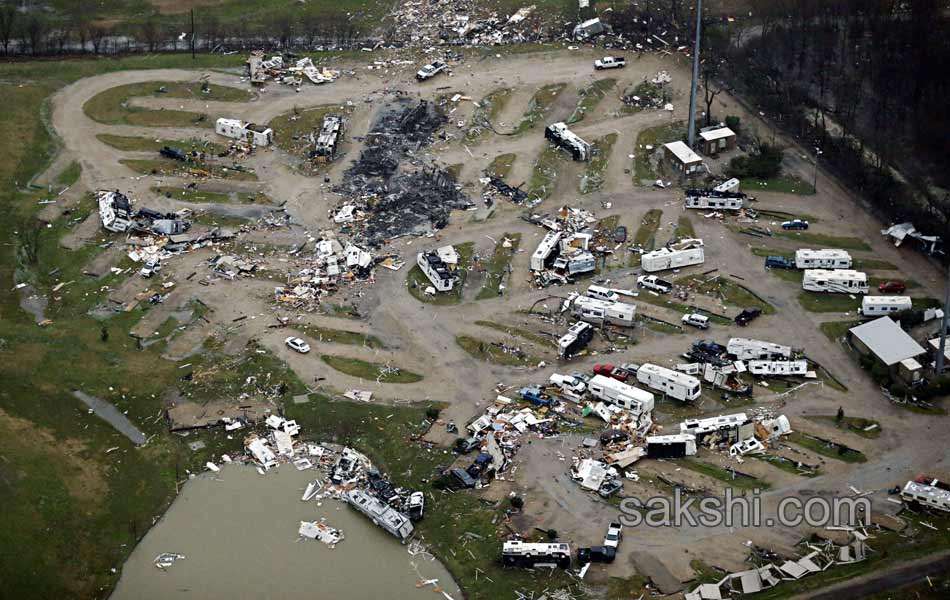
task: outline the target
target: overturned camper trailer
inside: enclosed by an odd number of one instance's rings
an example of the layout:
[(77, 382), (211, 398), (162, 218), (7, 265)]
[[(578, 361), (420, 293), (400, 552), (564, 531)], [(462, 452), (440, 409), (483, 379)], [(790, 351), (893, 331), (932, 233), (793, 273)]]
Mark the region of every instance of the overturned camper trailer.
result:
[(570, 327), (567, 333), (558, 340), (559, 358), (566, 359), (571, 357), (585, 348), (593, 338), (594, 329), (589, 323), (583, 322), (577, 322)]
[(535, 271), (543, 271), (547, 269), (553, 261), (557, 254), (558, 245), (562, 237), (562, 233), (557, 231), (550, 231), (544, 237), (532, 255), (530, 261), (530, 270)]
[(590, 161), (592, 153), (592, 145), (569, 130), (566, 124), (562, 122), (558, 122), (547, 126), (544, 134), (545, 138), (554, 142), (557, 146), (566, 150), (571, 153), (573, 160), (578, 161)]
[(651, 272), (680, 268), (704, 263), (704, 245), (702, 239), (684, 239), (669, 244), (665, 247), (641, 255), (641, 265), (644, 271)]
[(531, 543), (516, 540), (503, 542), (502, 563), (506, 566), (531, 567), (541, 564), (555, 564), (561, 568), (569, 568), (572, 557), (570, 546), (565, 543)]
[(907, 296), (864, 296), (859, 312), (863, 317), (875, 317), (884, 315), (893, 314), (912, 309), (912, 299)]
[(746, 201), (750, 197), (745, 194), (740, 192), (726, 191), (720, 191), (718, 185), (715, 189), (687, 189), (685, 195), (684, 208), (689, 209), (714, 210), (730, 210), (737, 211), (743, 209)]
[(267, 146), (273, 142), (273, 130), (263, 126), (245, 122), (237, 119), (220, 118), (216, 120), (215, 129), (217, 134), (230, 138), (247, 142), (262, 147)]
[(697, 442), (702, 443), (705, 438), (713, 435), (724, 441), (738, 441), (754, 437), (755, 427), (753, 420), (749, 419), (745, 413), (734, 414), (700, 419), (688, 419), (680, 423), (680, 432), (696, 435)]
[(789, 360), (792, 356), (792, 349), (791, 347), (753, 339), (736, 337), (729, 340), (726, 347), (726, 352), (738, 360), (769, 360), (780, 359)]
[(359, 489), (352, 489), (344, 493), (343, 499), (359, 512), (371, 519), (373, 523), (401, 540), (407, 539), (413, 533), (413, 528), (410, 518), (374, 497)]
[(327, 115), (324, 119), (321, 129), (316, 139), (312, 156), (315, 161), (320, 162), (329, 162), (335, 159), (344, 131), (345, 124), (343, 118), (338, 115)]
[(97, 195), (99, 215), (102, 225), (106, 230), (118, 233), (122, 233), (127, 231), (131, 228), (133, 215), (131, 202), (128, 197), (116, 191), (98, 191)]
[(844, 269), (840, 270), (808, 269), (804, 273), (802, 288), (807, 291), (834, 293), (867, 294), (869, 290), (867, 273)]
[(596, 267), (596, 260), (593, 254), (589, 251), (577, 248), (564, 251), (556, 258), (553, 264), (554, 270), (563, 275), (570, 276), (594, 271)]
[(644, 364), (638, 368), (636, 375), (639, 382), (670, 397), (682, 401), (692, 401), (699, 397), (701, 390), (700, 381), (696, 377), (653, 364)]
[(650, 436), (646, 437), (647, 451), (648, 458), (680, 458), (688, 456), (693, 456), (697, 454), (696, 437), (691, 434), (674, 434), (672, 435)]
[(633, 304), (596, 299), (584, 296), (579, 296), (573, 300), (573, 314), (583, 321), (597, 325), (604, 324), (629, 327), (634, 325), (636, 308)]
[(799, 269), (850, 269), (853, 263), (852, 258), (849, 253), (844, 250), (836, 249), (822, 249), (818, 250), (804, 249), (798, 249), (795, 254), (795, 266)]
[(900, 493), (902, 499), (928, 507), (934, 508), (946, 512), (950, 512), (950, 491), (941, 487), (924, 483), (919, 483), (915, 481), (908, 481)]
[(448, 256), (456, 251), (450, 246), (438, 249), (436, 252), (421, 252), (417, 254), (417, 263), (420, 269), (426, 276), (438, 292), (447, 292), (452, 290), (458, 279), (458, 277)]
[(601, 375), (596, 375), (588, 381), (588, 389), (593, 397), (610, 404), (614, 404), (637, 414), (652, 412), (654, 405), (654, 395), (650, 393), (612, 378)]

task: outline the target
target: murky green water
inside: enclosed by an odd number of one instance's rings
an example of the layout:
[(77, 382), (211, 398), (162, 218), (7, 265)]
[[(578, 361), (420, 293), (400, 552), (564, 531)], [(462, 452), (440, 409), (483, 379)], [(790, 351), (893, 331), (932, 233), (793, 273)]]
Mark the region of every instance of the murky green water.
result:
[[(232, 465), (215, 474), (207, 473), (189, 482), (164, 517), (148, 533), (127, 561), (112, 599), (119, 600), (180, 598), (223, 599), (305, 598), (318, 599), (444, 599), (431, 585), (420, 589), (415, 586), (422, 579), (439, 579), (440, 587), (457, 600), (461, 600), (461, 594), (442, 564), (407, 554), (407, 547), (341, 502), (328, 499), (304, 503), (299, 500), (307, 483), (317, 475), (317, 471), (298, 471), (288, 465), (261, 477), (254, 468)], [(330, 526), (343, 530), (346, 538), (333, 549), (315, 540), (298, 540), (297, 531), (301, 520), (315, 521), (323, 517)], [(153, 565), (154, 558), (165, 551), (185, 555), (164, 572)]]

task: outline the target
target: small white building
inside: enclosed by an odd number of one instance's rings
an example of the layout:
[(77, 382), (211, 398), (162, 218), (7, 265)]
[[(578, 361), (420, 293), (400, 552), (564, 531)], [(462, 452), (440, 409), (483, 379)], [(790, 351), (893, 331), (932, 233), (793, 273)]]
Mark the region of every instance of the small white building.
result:
[(790, 360), (792, 353), (791, 347), (754, 339), (753, 338), (730, 338), (727, 344), (727, 353), (738, 360), (772, 360), (777, 359)]
[(236, 119), (220, 118), (216, 120), (215, 131), (220, 135), (233, 139), (245, 141), (257, 146), (263, 147), (267, 146), (273, 142), (273, 130), (264, 126), (246, 122)]
[(670, 397), (682, 401), (692, 401), (699, 397), (701, 390), (700, 380), (690, 375), (653, 364), (645, 364), (640, 366), (636, 373), (638, 382), (643, 384), (652, 389), (661, 392)]
[(685, 239), (654, 251), (646, 253), (641, 256), (641, 265), (644, 271), (651, 272), (680, 268), (704, 263), (704, 245), (702, 239)]
[(640, 414), (652, 412), (654, 405), (654, 395), (648, 392), (606, 376), (596, 375), (588, 383), (588, 389), (593, 397), (610, 404), (615, 404), (630, 411), (635, 414)]
[[(421, 252), (417, 254), (417, 265), (430, 281), (437, 292), (447, 292), (452, 290), (458, 278), (455, 268), (457, 264), (457, 255), (455, 255), (455, 264), (449, 264), (441, 257), (446, 248), (441, 248), (435, 252)], [(454, 252), (454, 248), (449, 246), (450, 249)], [(451, 258), (448, 254), (446, 251), (447, 258)]]
[(903, 311), (912, 309), (912, 299), (907, 296), (863, 296), (862, 305), (859, 310), (861, 315), (867, 317), (875, 317), (890, 314), (895, 314)]
[(695, 152), (683, 141), (675, 141), (670, 143), (664, 144), (665, 151), (671, 165), (676, 171), (685, 176), (690, 176), (702, 172), (704, 169), (702, 158)]
[(701, 130), (699, 135), (702, 140), (702, 148), (704, 153), (708, 155), (715, 156), (720, 152), (732, 150), (736, 147), (737, 137), (735, 132), (728, 127), (722, 126)]
[(802, 249), (798, 249), (795, 255), (795, 264), (798, 269), (850, 269), (853, 263), (852, 258), (848, 252), (838, 249), (822, 249), (818, 250)]
[(802, 288), (807, 291), (834, 293), (867, 294), (869, 290), (868, 279), (866, 273), (848, 269), (831, 270), (819, 269), (808, 269), (804, 273)]

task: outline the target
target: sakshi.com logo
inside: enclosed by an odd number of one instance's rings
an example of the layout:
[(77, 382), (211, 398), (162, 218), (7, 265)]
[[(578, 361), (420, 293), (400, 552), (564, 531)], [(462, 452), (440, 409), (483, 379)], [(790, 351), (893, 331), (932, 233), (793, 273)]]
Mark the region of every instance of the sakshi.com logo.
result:
[(656, 496), (644, 500), (633, 497), (625, 498), (620, 505), (621, 515), (619, 519), (624, 526), (635, 527), (642, 525), (653, 527), (798, 527), (804, 525), (815, 527), (839, 526), (856, 527), (868, 525), (871, 508), (870, 501), (863, 497), (814, 497), (806, 499), (792, 496), (781, 498), (775, 507), (764, 515), (762, 499), (759, 490), (754, 490), (751, 494), (735, 495), (732, 489), (726, 489), (723, 497), (687, 497), (679, 488), (670, 496)]

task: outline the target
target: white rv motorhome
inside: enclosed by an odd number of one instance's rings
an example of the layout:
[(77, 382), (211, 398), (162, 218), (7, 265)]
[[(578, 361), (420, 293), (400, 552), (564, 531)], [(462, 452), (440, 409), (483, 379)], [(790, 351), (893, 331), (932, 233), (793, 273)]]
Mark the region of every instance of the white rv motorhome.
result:
[(245, 141), (261, 147), (267, 146), (273, 142), (273, 133), (272, 129), (263, 126), (245, 122), (237, 119), (220, 118), (216, 120), (215, 131), (220, 135), (234, 139)]
[(862, 305), (860, 309), (860, 315), (867, 317), (874, 317), (897, 313), (903, 311), (912, 309), (912, 299), (907, 296), (873, 296), (867, 295), (862, 300)]
[(573, 313), (583, 321), (595, 324), (609, 324), (629, 327), (634, 325), (636, 309), (635, 305), (619, 302), (614, 302), (583, 296), (579, 296), (573, 300)]
[(502, 563), (507, 566), (515, 566), (530, 567), (540, 564), (553, 563), (562, 568), (570, 567), (572, 556), (569, 545), (565, 543), (529, 543), (517, 540), (503, 542)]
[(792, 355), (792, 349), (791, 347), (753, 339), (745, 338), (730, 338), (726, 347), (728, 354), (734, 357), (738, 360), (765, 360), (780, 359), (789, 360)]
[(562, 122), (558, 122), (547, 126), (545, 130), (545, 138), (551, 140), (557, 145), (571, 153), (573, 160), (578, 161), (589, 161), (592, 154), (592, 145), (570, 131), (566, 124)]
[(649, 272), (680, 268), (704, 263), (704, 247), (702, 239), (684, 239), (660, 249), (641, 255), (641, 265), (644, 271)]
[(636, 414), (648, 413), (654, 409), (654, 395), (651, 393), (611, 378), (596, 374), (588, 383), (588, 389), (593, 397), (602, 401), (620, 406)]
[(807, 374), (808, 369), (806, 360), (787, 360), (781, 361), (759, 360), (750, 360), (748, 363), (748, 371), (754, 375), (761, 376), (803, 376)]
[(681, 401), (692, 401), (699, 397), (701, 390), (700, 380), (690, 375), (653, 364), (643, 364), (637, 371), (637, 381), (668, 396)]
[(798, 249), (795, 255), (795, 266), (799, 269), (850, 269), (853, 263), (850, 254), (844, 250), (836, 249), (822, 249), (820, 250)]
[(809, 269), (804, 272), (802, 287), (805, 291), (836, 293), (861, 294), (867, 294), (869, 290), (867, 274), (853, 270), (837, 270)]
[(683, 434), (679, 434), (656, 436), (649, 436), (646, 438), (647, 450), (647, 455), (651, 458), (679, 458), (687, 456), (693, 456), (697, 454), (696, 437), (691, 434)]
[(570, 327), (567, 333), (558, 340), (559, 352), (559, 358), (567, 359), (586, 347), (593, 337), (593, 328), (589, 323), (583, 322), (577, 322)]
[(548, 268), (549, 263), (562, 236), (562, 233), (557, 231), (548, 232), (532, 255), (530, 262), (530, 270), (535, 271), (543, 271)]

